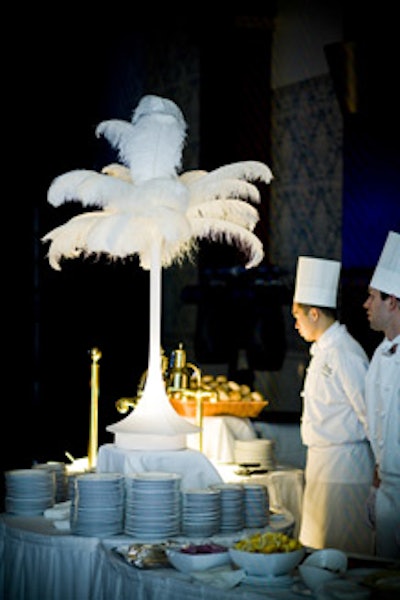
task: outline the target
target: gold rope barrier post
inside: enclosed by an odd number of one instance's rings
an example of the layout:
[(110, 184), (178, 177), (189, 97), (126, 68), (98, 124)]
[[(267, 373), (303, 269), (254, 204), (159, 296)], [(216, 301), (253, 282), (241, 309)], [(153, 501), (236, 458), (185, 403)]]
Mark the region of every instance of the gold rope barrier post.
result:
[(91, 470), (96, 467), (98, 446), (98, 408), (99, 386), (99, 366), (98, 362), (102, 355), (99, 349), (95, 347), (91, 351), (91, 357), (92, 361), (91, 368), (91, 396), (90, 419), (89, 433), (88, 454), (88, 469)]
[(203, 396), (202, 392), (199, 388), (195, 393), (196, 401), (196, 413), (195, 424), (199, 426), (200, 430), (198, 435), (199, 437), (199, 451), (202, 452), (203, 450)]

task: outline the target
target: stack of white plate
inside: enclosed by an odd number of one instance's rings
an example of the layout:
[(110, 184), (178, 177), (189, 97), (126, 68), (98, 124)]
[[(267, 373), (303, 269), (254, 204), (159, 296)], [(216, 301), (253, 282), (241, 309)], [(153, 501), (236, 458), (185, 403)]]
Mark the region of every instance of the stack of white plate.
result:
[(234, 445), (234, 455), (235, 463), (244, 465), (249, 464), (259, 465), (259, 467), (263, 469), (272, 470), (275, 468), (274, 445), (274, 440), (270, 440), (261, 438), (249, 440), (235, 440)]
[(214, 484), (210, 487), (215, 490), (220, 490), (221, 519), (220, 526), (220, 532), (225, 533), (238, 531), (244, 528), (245, 523), (244, 508), (244, 487), (240, 484), (227, 482)]
[(53, 506), (54, 502), (54, 477), (52, 473), (46, 470), (24, 469), (16, 469), (5, 472), (5, 483), (6, 487), (5, 506), (6, 513), (17, 515), (33, 516), (42, 515), (47, 508)]
[(49, 461), (45, 463), (38, 463), (34, 464), (32, 468), (37, 469), (43, 469), (48, 470), (54, 473), (55, 485), (55, 503), (63, 502), (67, 500), (67, 478), (66, 467), (65, 462)]
[(125, 526), (125, 533), (146, 540), (161, 540), (180, 534), (181, 522), (181, 475), (176, 473), (156, 472), (149, 471), (147, 472), (126, 475)]
[(252, 528), (265, 527), (269, 521), (269, 501), (268, 490), (265, 485), (258, 483), (243, 483), (244, 493), (245, 525), (248, 528)]
[(85, 473), (75, 477), (74, 499), (71, 505), (71, 529), (74, 534), (86, 536), (96, 536), (100, 537), (116, 535), (123, 532), (124, 512), (124, 476), (119, 473)]
[(209, 537), (219, 532), (220, 528), (221, 511), (220, 496), (220, 490), (211, 489), (189, 489), (182, 492), (182, 534), (194, 537)]

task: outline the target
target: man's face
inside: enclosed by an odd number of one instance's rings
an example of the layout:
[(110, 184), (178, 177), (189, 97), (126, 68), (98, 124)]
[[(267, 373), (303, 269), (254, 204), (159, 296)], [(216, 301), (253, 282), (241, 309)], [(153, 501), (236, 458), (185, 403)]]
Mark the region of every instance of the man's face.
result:
[(387, 299), (383, 300), (379, 291), (373, 288), (369, 288), (367, 298), (363, 305), (366, 310), (367, 316), (371, 329), (378, 331), (384, 331), (389, 317), (388, 304)]
[(295, 328), (303, 339), (308, 342), (312, 342), (316, 340), (315, 324), (315, 320), (313, 317), (313, 309), (306, 311), (303, 306), (293, 302), (292, 309), (292, 315), (295, 320), (294, 328)]

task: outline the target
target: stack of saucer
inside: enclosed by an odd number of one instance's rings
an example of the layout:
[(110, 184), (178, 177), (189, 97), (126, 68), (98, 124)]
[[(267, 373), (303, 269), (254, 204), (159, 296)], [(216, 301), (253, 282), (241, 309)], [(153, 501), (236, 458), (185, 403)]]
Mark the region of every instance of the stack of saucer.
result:
[(161, 540), (180, 534), (181, 522), (181, 481), (182, 477), (180, 474), (163, 472), (145, 472), (126, 475), (125, 526), (125, 533), (146, 540)]
[(5, 483), (6, 487), (5, 506), (6, 512), (15, 515), (33, 516), (42, 515), (47, 508), (53, 506), (54, 502), (54, 477), (52, 473), (46, 470), (24, 469), (16, 469), (5, 472)]
[(189, 489), (182, 492), (182, 534), (194, 537), (209, 537), (219, 532), (220, 528), (221, 511), (220, 498), (220, 490), (212, 489)]
[(123, 533), (124, 507), (124, 476), (119, 473), (85, 473), (75, 478), (75, 486), (74, 497), (71, 507), (71, 530), (76, 535), (105, 537)]
[(265, 527), (269, 521), (269, 499), (268, 490), (265, 485), (258, 483), (243, 483), (244, 493), (245, 521), (245, 527), (252, 528)]
[(35, 463), (32, 468), (37, 469), (44, 469), (54, 473), (55, 485), (55, 502), (58, 503), (63, 502), (67, 500), (67, 476), (66, 467), (65, 463), (61, 462), (53, 461), (49, 461), (45, 463)]
[(221, 515), (220, 532), (222, 533), (226, 533), (238, 531), (244, 528), (245, 523), (244, 510), (244, 489), (241, 484), (233, 483), (217, 483), (209, 487), (214, 490), (220, 490)]
[(275, 468), (274, 445), (274, 440), (270, 440), (262, 438), (258, 438), (250, 440), (235, 440), (234, 451), (234, 455), (235, 463), (244, 465), (249, 464), (259, 465), (259, 468), (268, 470), (272, 470)]

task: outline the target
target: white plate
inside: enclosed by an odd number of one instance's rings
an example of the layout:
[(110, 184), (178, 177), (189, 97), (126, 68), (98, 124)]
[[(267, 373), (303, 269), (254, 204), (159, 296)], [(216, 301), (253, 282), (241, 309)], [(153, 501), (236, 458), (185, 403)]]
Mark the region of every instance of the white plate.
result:
[(93, 481), (108, 482), (112, 483), (122, 481), (124, 478), (122, 474), (118, 473), (102, 473), (98, 472), (94, 473), (89, 472), (77, 475), (77, 479), (81, 482)]
[(145, 472), (141, 473), (137, 473), (128, 476), (132, 478), (132, 479), (142, 481), (158, 481), (156, 482), (164, 481), (168, 481), (181, 479), (182, 477), (181, 475), (176, 473), (156, 472)]

